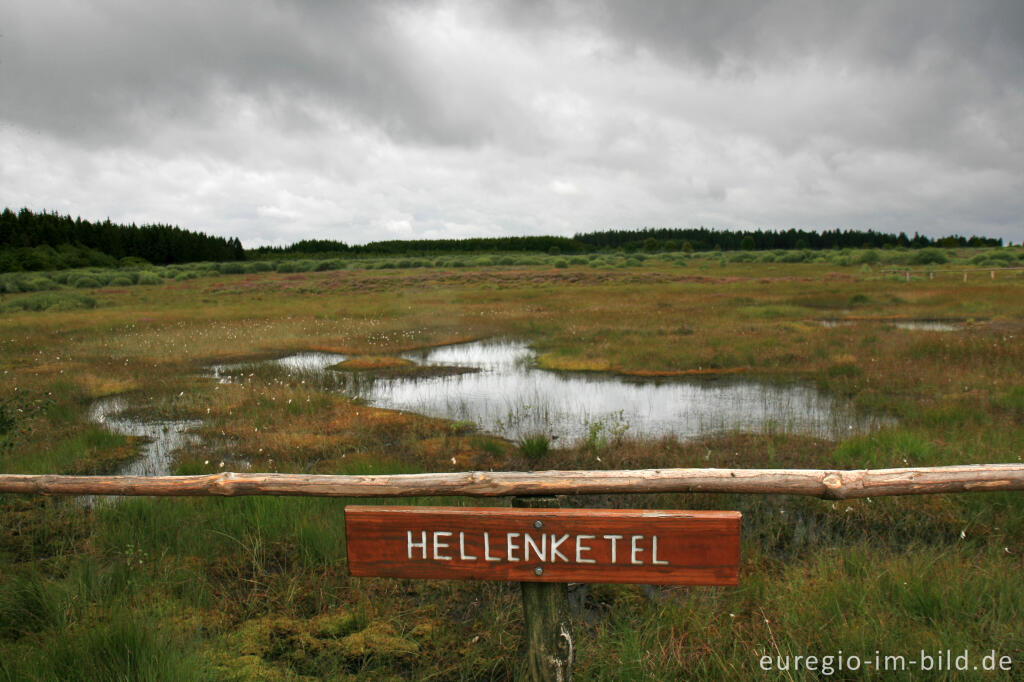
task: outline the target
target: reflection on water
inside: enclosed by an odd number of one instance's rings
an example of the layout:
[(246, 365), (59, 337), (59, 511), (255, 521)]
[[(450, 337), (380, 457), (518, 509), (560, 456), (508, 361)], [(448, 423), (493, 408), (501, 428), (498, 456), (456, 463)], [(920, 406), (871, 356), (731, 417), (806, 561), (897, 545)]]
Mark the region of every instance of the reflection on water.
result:
[(321, 372), (329, 367), (345, 360), (347, 356), (341, 354), (318, 352), (302, 352), (271, 361), (291, 371), (298, 372)]
[[(534, 352), (523, 342), (493, 340), (454, 345), (410, 353), (403, 356), (421, 365), (471, 367), (480, 371), (439, 376), (376, 378), (328, 372), (324, 383), (357, 396), (378, 407), (408, 411), (441, 418), (473, 421), (481, 430), (513, 439), (535, 434), (544, 434), (573, 442), (593, 433), (634, 435), (640, 437), (675, 436), (683, 440), (727, 430), (758, 431), (774, 430), (835, 439), (879, 426), (884, 419), (857, 416), (851, 406), (803, 385), (772, 386), (753, 381), (717, 381), (635, 378), (613, 375), (544, 371), (533, 366)], [(277, 361), (286, 365), (287, 358)]]
[(217, 364), (211, 365), (207, 368), (210, 375), (221, 383), (230, 383), (239, 372), (254, 368), (257, 364), (274, 365), (281, 367), (292, 373), (302, 373), (323, 374), (327, 368), (345, 360), (347, 356), (335, 353), (315, 352), (303, 352), (260, 363), (246, 362)]
[(923, 331), (946, 332), (956, 331), (961, 328), (959, 325), (944, 321), (930, 320), (919, 320), (917, 321), (900, 321), (894, 322), (894, 326), (900, 329), (907, 330)]
[(170, 474), (174, 454), (188, 445), (200, 443), (198, 436), (187, 432), (200, 426), (202, 422), (198, 420), (173, 420), (145, 421), (118, 416), (128, 407), (120, 397), (99, 401), (92, 406), (90, 414), (91, 420), (104, 426), (111, 431), (123, 435), (145, 438), (147, 442), (140, 448), (140, 457), (124, 465), (114, 473), (118, 475), (141, 476), (161, 476)]
[[(952, 332), (962, 329), (961, 325), (953, 321), (937, 320), (862, 320), (868, 322), (890, 322), (895, 327), (902, 330), (921, 331)], [(823, 319), (817, 321), (821, 326), (831, 328), (853, 325), (858, 320), (844, 319)]]

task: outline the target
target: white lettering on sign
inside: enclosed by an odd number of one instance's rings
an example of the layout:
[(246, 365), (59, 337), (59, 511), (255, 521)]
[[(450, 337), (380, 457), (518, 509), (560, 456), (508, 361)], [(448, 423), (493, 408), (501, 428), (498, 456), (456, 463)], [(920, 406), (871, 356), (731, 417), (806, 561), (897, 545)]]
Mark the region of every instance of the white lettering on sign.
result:
[(567, 556), (561, 553), (557, 548), (570, 537), (567, 533), (557, 540), (553, 534), (551, 536), (551, 543), (550, 547), (551, 551), (551, 557), (550, 562), (555, 564), (555, 555), (561, 557), (563, 561), (568, 563), (569, 560)]
[(489, 533), (485, 531), (483, 535), (484, 545), (484, 549), (485, 561), (492, 562), (498, 562), (501, 560), (500, 557), (492, 557), (490, 553), (490, 542)]
[(450, 546), (446, 543), (441, 543), (439, 540), (440, 536), (449, 537), (454, 533), (446, 531), (435, 531), (433, 534), (433, 560), (443, 560), (448, 561), (452, 560), (452, 557), (447, 555), (441, 555), (439, 552), (440, 549), (446, 549)]
[(518, 562), (519, 558), (513, 553), (519, 549), (519, 545), (514, 543), (513, 539), (518, 537), (522, 534), (515, 532), (510, 532), (506, 534), (507, 558), (509, 562)]
[(531, 535), (528, 532), (524, 537), (524, 561), (530, 561), (530, 551), (532, 547), (534, 553), (537, 557), (539, 561), (543, 562), (547, 561), (546, 556), (547, 535), (543, 534), (541, 535), (539, 548)]
[(643, 535), (631, 535), (631, 550), (630, 557), (631, 555), (630, 563), (634, 565), (643, 565), (643, 561), (637, 559), (637, 555), (644, 550), (638, 546), (638, 541), (643, 539)]
[(617, 562), (617, 541), (624, 537), (621, 535), (602, 535), (603, 539), (611, 540), (611, 563), (614, 564)]
[(412, 532), (407, 530), (407, 545), (408, 559), (413, 559), (412, 555), (413, 549), (419, 547), (422, 551), (422, 558), (426, 560), (426, 548), (427, 540), (425, 531), (421, 532), (421, 541), (418, 543), (414, 543), (412, 539)]
[(476, 560), (477, 556), (467, 555), (465, 548), (465, 533), (461, 531), (459, 533), (459, 540), (460, 560)]
[[(666, 566), (670, 563), (659, 556), (659, 536), (607, 534), (600, 535), (580, 534), (532, 534), (528, 532), (504, 532), (504, 548), (499, 538), (496, 543), (488, 531), (482, 532), (483, 561), (514, 563), (537, 561), (542, 563), (595, 564), (599, 562), (592, 554), (595, 550), (594, 540), (606, 542), (611, 564), (627, 563), (634, 566), (651, 565)], [(458, 531), (458, 556), (454, 555), (454, 531), (418, 531), (418, 536), (412, 531), (406, 531), (406, 554), (408, 559), (443, 561), (475, 561), (479, 558), (469, 552), (473, 539), (467, 541), (467, 531)], [(619, 552), (619, 542), (628, 539), (628, 551)], [(598, 541), (598, 552), (603, 545)]]
[(668, 565), (668, 561), (663, 561), (658, 559), (657, 550), (658, 552), (658, 540), (657, 536), (652, 536), (652, 564), (657, 565)]
[(582, 541), (587, 540), (595, 539), (596, 536), (590, 535), (578, 535), (576, 539), (577, 543), (576, 548), (576, 563), (596, 563), (596, 559), (586, 559), (582, 557), (583, 552), (589, 552), (591, 548), (589, 545), (584, 545)]

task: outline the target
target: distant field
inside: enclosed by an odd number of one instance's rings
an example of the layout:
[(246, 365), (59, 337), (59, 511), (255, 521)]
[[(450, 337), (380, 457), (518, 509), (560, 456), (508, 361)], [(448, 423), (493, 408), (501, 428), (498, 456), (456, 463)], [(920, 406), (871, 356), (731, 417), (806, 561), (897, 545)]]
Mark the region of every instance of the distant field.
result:
[[(121, 397), (128, 416), (145, 422), (195, 420), (189, 430), (201, 440), (173, 458), (172, 473), (191, 474), (231, 470), (349, 473), (700, 466), (836, 468), (1019, 462), (1024, 454), (1024, 275), (1024, 248), (460, 256), (231, 263), (0, 275), (0, 473), (103, 473), (137, 457), (140, 439), (114, 433), (89, 418), (100, 399)], [(129, 499), (112, 504), (0, 495), (0, 675), (10, 679), (409, 679), (512, 679), (521, 674), (521, 610), (517, 585), (347, 578), (340, 499)], [(594, 585), (580, 591), (576, 679), (748, 679), (759, 675), (762, 655), (918, 655), (921, 650), (1009, 654), (1017, 677), (1024, 675), (1024, 493), (995, 493), (831, 502), (782, 496), (668, 495), (568, 499), (566, 506), (737, 509), (745, 514), (739, 588), (658, 588)], [(697, 439), (653, 438), (606, 423), (577, 441), (498, 438), (467, 423), (379, 409), (308, 377), (257, 362), (306, 350), (344, 354), (352, 372), (405, 372), (400, 352), (496, 336), (529, 342), (540, 368), (563, 372), (616, 373), (640, 380), (723, 382), (739, 378), (776, 386), (807, 385), (892, 425), (837, 441), (772, 429), (705, 434)], [(239, 364), (224, 384), (210, 377), (211, 364)], [(416, 500), (425, 504), (480, 504), (469, 500)]]

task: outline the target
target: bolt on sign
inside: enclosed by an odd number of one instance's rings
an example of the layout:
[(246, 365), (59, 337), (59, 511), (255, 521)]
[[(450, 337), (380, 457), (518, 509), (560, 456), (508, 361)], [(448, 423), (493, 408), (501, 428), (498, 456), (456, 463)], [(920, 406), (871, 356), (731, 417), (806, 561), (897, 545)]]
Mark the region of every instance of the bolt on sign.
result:
[(435, 579), (472, 579), (529, 582), (579, 582), (708, 585), (738, 585), (741, 513), (729, 511), (664, 511), (658, 510), (349, 506), (345, 510), (349, 569), (351, 576)]

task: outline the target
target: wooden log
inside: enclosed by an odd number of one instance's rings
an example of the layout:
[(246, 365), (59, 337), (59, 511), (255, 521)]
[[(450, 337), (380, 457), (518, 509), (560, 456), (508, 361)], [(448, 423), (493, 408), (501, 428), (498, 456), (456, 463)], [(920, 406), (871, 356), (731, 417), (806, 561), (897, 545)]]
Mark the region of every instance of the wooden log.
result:
[(210, 496), (275, 495), (354, 497), (466, 496), (477, 497), (529, 495), (690, 492), (760, 494), (787, 494), (838, 499), (924, 494), (1024, 490), (1024, 463), (861, 470), (763, 469), (668, 469), (518, 472), (471, 472), (383, 475), (316, 475), (227, 472), (209, 475), (149, 477), (127, 476), (81, 476), (0, 474), (0, 493), (73, 495)]
[[(568, 585), (563, 583), (520, 582), (525, 625), (527, 678), (536, 682), (567, 682), (572, 679), (575, 650), (575, 643), (568, 598)], [(558, 498), (553, 496), (535, 497), (522, 496), (512, 498), (512, 506), (527, 508), (556, 508), (560, 506)]]

